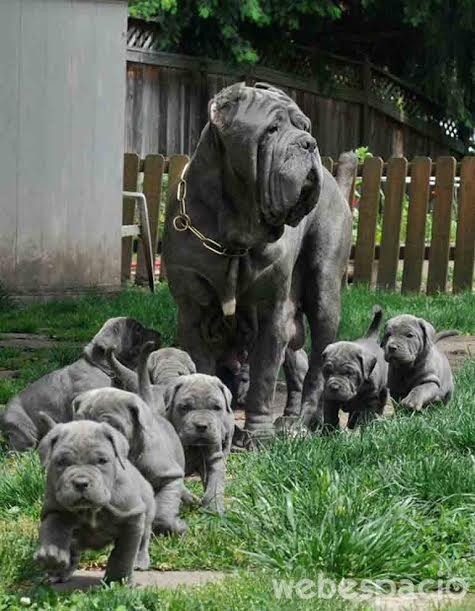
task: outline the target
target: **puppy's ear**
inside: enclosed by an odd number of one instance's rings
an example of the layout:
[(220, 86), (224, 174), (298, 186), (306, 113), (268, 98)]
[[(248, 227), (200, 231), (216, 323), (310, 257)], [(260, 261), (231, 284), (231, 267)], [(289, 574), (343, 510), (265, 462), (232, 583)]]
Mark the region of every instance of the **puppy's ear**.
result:
[(322, 361), (326, 360), (328, 358), (329, 354), (329, 346), (328, 346), (323, 350), (322, 355)]
[(385, 347), (390, 336), (390, 334), (387, 329), (387, 326), (385, 326), (383, 332), (383, 336), (380, 345), (381, 348), (385, 348)]
[(150, 425), (149, 418), (147, 417), (148, 413), (148, 407), (138, 396), (134, 401), (130, 403), (129, 408), (141, 432), (151, 426)]
[(164, 394), (164, 400), (166, 412), (168, 413), (170, 412), (174, 402), (175, 396), (178, 391), (183, 383), (183, 378), (186, 378), (186, 376), (180, 376), (175, 380), (169, 383), (166, 387)]
[(219, 381), (219, 386), (222, 393), (225, 399), (226, 409), (227, 413), (232, 413), (231, 404), (232, 406), (232, 394), (228, 387), (220, 380)]
[(368, 380), (375, 366), (377, 361), (377, 357), (370, 353), (363, 350), (358, 356), (360, 362), (363, 378), (366, 382)]
[(38, 413), (40, 426), (43, 433), (45, 435), (56, 426), (57, 423), (50, 415), (43, 411), (41, 411)]
[(103, 429), (105, 437), (109, 440), (114, 450), (114, 452), (119, 462), (123, 469), (127, 468), (126, 467), (126, 462), (129, 452), (129, 445), (125, 437), (110, 425), (106, 423), (102, 423), (101, 425)]
[(423, 343), (422, 350), (423, 354), (427, 353), (432, 345), (433, 345), (433, 341), (435, 336), (435, 330), (431, 323), (419, 317), (418, 323), (422, 331)]
[(38, 447), (38, 449), (41, 465), (47, 469), (50, 463), (52, 453), (56, 444), (59, 439), (61, 432), (61, 425), (55, 424), (54, 426), (41, 441)]

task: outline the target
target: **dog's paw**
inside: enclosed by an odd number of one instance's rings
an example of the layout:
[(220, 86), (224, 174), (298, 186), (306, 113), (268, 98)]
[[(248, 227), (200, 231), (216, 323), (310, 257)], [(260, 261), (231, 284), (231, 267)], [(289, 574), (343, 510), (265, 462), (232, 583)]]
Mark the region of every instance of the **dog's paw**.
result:
[(51, 573), (60, 575), (68, 570), (71, 560), (69, 551), (61, 548), (53, 544), (48, 544), (44, 545), (41, 545), (34, 554), (34, 560), (41, 565)]
[(220, 499), (215, 496), (207, 496), (205, 495), (202, 500), (202, 507), (208, 511), (216, 514), (220, 515), (224, 514), (224, 500)]
[(143, 552), (138, 554), (134, 565), (134, 569), (140, 571), (145, 571), (149, 569), (150, 567), (150, 558), (148, 552)]
[(416, 412), (420, 412), (421, 411), (423, 407), (422, 403), (415, 398), (416, 397), (411, 397), (411, 395), (409, 395), (402, 399), (400, 403), (403, 408)]

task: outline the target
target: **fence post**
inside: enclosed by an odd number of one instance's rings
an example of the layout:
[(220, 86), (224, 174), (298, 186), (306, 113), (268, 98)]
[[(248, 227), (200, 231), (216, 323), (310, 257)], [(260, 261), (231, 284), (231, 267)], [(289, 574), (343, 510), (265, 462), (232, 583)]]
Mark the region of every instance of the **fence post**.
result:
[(381, 179), (383, 168), (383, 162), (381, 158), (377, 157), (367, 157), (364, 162), (362, 175), (361, 194), (358, 211), (358, 226), (355, 250), (354, 267), (354, 274), (353, 278), (355, 283), (365, 283), (371, 286), (374, 256), (377, 221), (379, 210), (379, 206), (381, 183)]
[(423, 265), (425, 250), (425, 233), (430, 187), (430, 181), (432, 161), (427, 157), (417, 157), (411, 162), (410, 171), (411, 178), (406, 240), (404, 256), (404, 266), (401, 293), (419, 292), (421, 287)]
[(407, 160), (403, 157), (393, 157), (388, 161), (387, 174), (387, 182), (384, 207), (382, 235), (378, 272), (377, 288), (394, 290), (396, 286), (396, 280), (399, 260), (401, 220), (402, 216), (402, 205), (406, 186)]
[(459, 292), (463, 290), (472, 290), (473, 281), (475, 250), (475, 157), (467, 157), (463, 159), (461, 166), (457, 229), (455, 253), (454, 273), (453, 292)]
[[(157, 244), (159, 222), (161, 195), (163, 174), (165, 166), (165, 159), (163, 155), (148, 155), (145, 160), (144, 165), (144, 171), (143, 192), (147, 200), (153, 258), (155, 259)], [(148, 277), (146, 267), (142, 241), (140, 240), (138, 244), (136, 275), (136, 284), (148, 284)]]
[(450, 243), (450, 235), (455, 176), (456, 170), (456, 160), (452, 157), (438, 157), (436, 164), (436, 200), (433, 215), (432, 235), (431, 240), (427, 286), (427, 293), (432, 294), (439, 292), (445, 292), (447, 279)]
[[(123, 191), (137, 191), (137, 184), (139, 171), (140, 159), (138, 155), (134, 153), (126, 153), (124, 157), (123, 182)], [(127, 237), (122, 240), (121, 263), (121, 277), (122, 283), (130, 278), (130, 268), (132, 252), (132, 237)], [(135, 200), (128, 199), (123, 202), (122, 215), (122, 225), (128, 225), (132, 224), (134, 220), (135, 204)]]

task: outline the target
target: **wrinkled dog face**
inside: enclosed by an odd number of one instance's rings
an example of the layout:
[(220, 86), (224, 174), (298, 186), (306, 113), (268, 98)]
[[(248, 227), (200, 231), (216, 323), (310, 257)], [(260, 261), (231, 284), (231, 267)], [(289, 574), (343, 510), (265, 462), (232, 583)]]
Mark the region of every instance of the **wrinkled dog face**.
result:
[(113, 398), (116, 393), (131, 395), (120, 389), (107, 389), (108, 393), (102, 393), (103, 388), (82, 393), (76, 397), (73, 403), (73, 410), (75, 413), (75, 420), (91, 420), (96, 422), (105, 423), (109, 425), (122, 434), (130, 443), (133, 438), (136, 425), (131, 410), (126, 403), (118, 398), (115, 402)]
[(282, 91), (264, 84), (248, 87), (240, 83), (222, 90), (210, 103), (209, 111), (210, 123), (215, 128), (224, 147), (228, 161), (238, 175), (246, 177), (255, 186), (260, 214), (260, 223), (267, 227), (267, 236), (270, 241), (277, 239), (282, 235), (285, 225), (296, 226), (316, 205), (320, 192), (322, 180), (322, 165), (315, 139), (310, 134), (311, 124), (292, 99)]
[(392, 364), (413, 365), (417, 358), (425, 354), (430, 348), (435, 331), (431, 324), (424, 320), (410, 315), (401, 315), (393, 318), (388, 321), (385, 328), (382, 343), (384, 350), (386, 361)]
[(232, 397), (230, 392), (217, 377), (201, 374), (183, 375), (167, 387), (165, 394), (165, 404), (169, 418), (176, 430), (184, 446), (218, 446), (223, 448), (227, 441), (232, 419), (231, 404)]
[(52, 482), (57, 503), (65, 509), (73, 512), (88, 509), (98, 509), (110, 502), (117, 469), (123, 468), (128, 449), (126, 440), (108, 425), (86, 421), (56, 425), (40, 443), (39, 450), (42, 463), (48, 469), (48, 480)]
[(113, 350), (117, 358), (125, 365), (133, 369), (137, 366), (138, 359), (143, 345), (148, 341), (152, 341), (156, 343), (157, 349), (160, 345), (160, 334), (152, 329), (145, 327), (134, 319), (126, 317), (116, 317), (108, 320), (85, 348), (84, 351), (91, 361), (107, 368), (108, 366), (106, 354), (108, 350)]
[(348, 402), (356, 396), (364, 381), (368, 379), (372, 372), (376, 363), (376, 357), (362, 349), (362, 347), (348, 342), (338, 342), (328, 346), (323, 353), (323, 357), (324, 361), (322, 370), (324, 378), (324, 394), (326, 398), (335, 401)]

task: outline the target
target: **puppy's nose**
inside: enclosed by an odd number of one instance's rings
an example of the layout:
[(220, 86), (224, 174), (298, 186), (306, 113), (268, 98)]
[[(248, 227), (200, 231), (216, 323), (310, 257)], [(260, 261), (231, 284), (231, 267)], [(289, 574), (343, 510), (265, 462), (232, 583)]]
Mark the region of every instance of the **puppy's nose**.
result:
[(195, 426), (198, 432), (205, 432), (207, 429), (207, 424), (204, 424), (196, 423)]
[(393, 353), (396, 352), (397, 348), (394, 344), (388, 344), (388, 351)]
[(300, 145), (302, 148), (307, 150), (311, 152), (314, 152), (316, 148), (317, 144), (315, 139), (309, 134), (305, 136), (300, 140)]
[(88, 483), (89, 483), (87, 478), (83, 477), (78, 477), (73, 480), (73, 484), (76, 489), (81, 492), (88, 488)]

